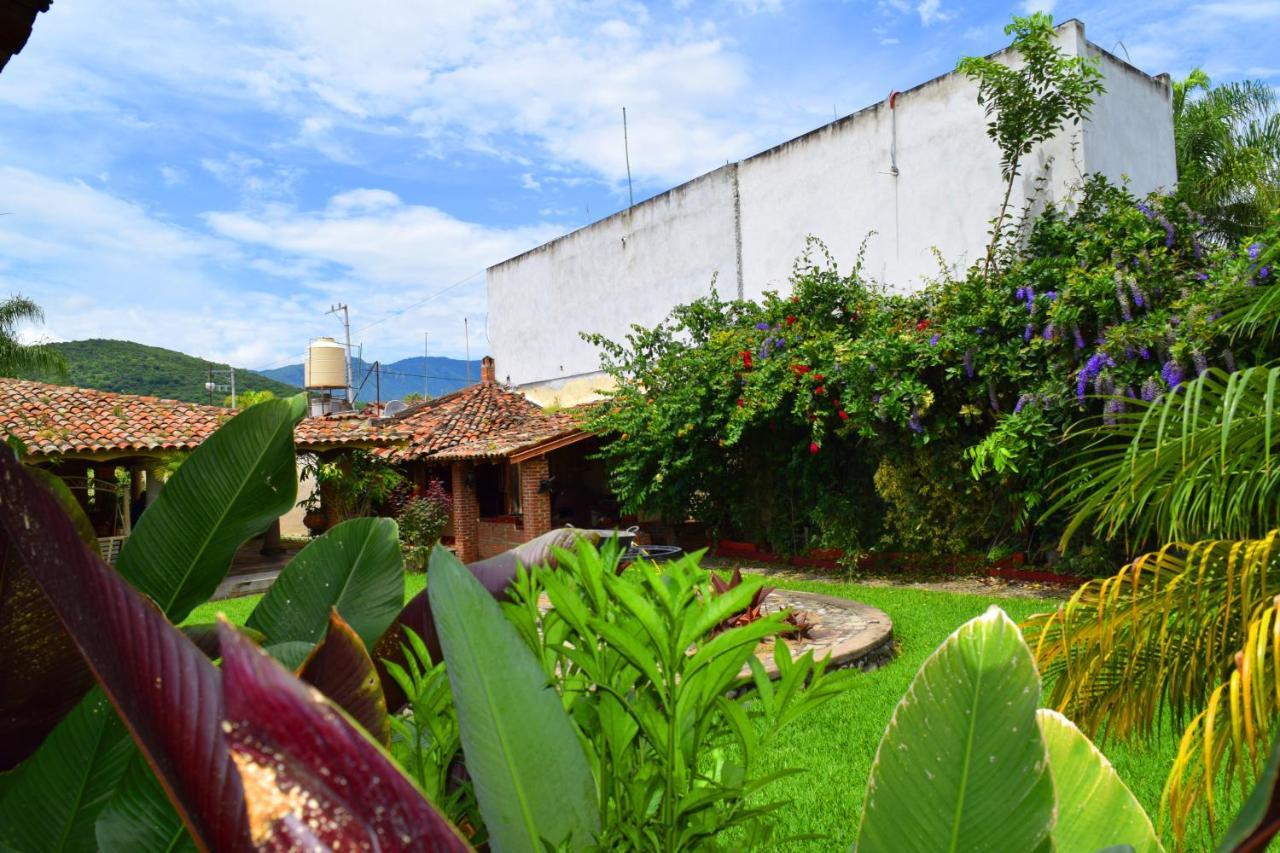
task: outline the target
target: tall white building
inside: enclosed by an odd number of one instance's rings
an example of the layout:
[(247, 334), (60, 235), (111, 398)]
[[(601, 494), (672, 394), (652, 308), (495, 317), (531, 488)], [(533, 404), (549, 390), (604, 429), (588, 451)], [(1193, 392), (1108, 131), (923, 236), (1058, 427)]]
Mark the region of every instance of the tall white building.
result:
[[(578, 333), (599, 332), (619, 341), (633, 323), (655, 325), (675, 306), (708, 294), (713, 282), (721, 296), (759, 297), (766, 290), (785, 290), (793, 264), (810, 234), (822, 240), (843, 270), (851, 266), (863, 241), (868, 240), (864, 272), (898, 289), (913, 290), (938, 272), (935, 249), (951, 264), (963, 267), (982, 256), (1003, 194), (997, 146), (986, 136), (984, 111), (976, 102), (976, 84), (954, 71), (737, 163), (732, 163), (488, 269), (489, 338), (500, 376), (539, 403), (571, 404), (590, 398), (603, 382), (597, 352)], [(1058, 26), (1057, 39), (1067, 54), (1099, 58), (1106, 92), (1095, 100), (1089, 121), (1065, 131), (1024, 158), (1014, 203), (1031, 196), (1042, 177), (1044, 199), (1064, 202), (1083, 176), (1099, 172), (1139, 194), (1175, 186), (1176, 176), (1169, 76), (1150, 76), (1086, 40), (1083, 24), (1073, 20)], [(994, 58), (1014, 63), (1018, 57), (1006, 49)]]

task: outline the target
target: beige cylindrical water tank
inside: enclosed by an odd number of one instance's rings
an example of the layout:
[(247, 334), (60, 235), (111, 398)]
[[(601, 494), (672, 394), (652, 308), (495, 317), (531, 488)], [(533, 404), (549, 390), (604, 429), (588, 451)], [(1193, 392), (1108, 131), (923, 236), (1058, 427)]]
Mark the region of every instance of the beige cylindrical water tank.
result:
[(344, 346), (332, 338), (322, 337), (315, 340), (309, 345), (304, 366), (304, 384), (307, 389), (328, 389), (345, 388), (347, 384), (346, 363), (346, 354)]

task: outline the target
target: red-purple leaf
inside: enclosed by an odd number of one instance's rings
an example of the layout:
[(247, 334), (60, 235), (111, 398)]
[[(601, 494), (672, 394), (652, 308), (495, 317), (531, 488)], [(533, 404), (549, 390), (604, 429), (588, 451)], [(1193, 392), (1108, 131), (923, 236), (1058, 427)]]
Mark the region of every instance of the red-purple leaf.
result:
[[(93, 685), (93, 677), (78, 650), (7, 537), (0, 537), (0, 671), (5, 675), (0, 681), (0, 771), (8, 770), (33, 753), (51, 731)], [(96, 544), (93, 530), (62, 481), (38, 469), (32, 473), (67, 510), (78, 514), (73, 520), (81, 538)], [(8, 454), (8, 450), (0, 446), (0, 453)]]
[(389, 661), (401, 666), (405, 665), (404, 645), (409, 641), (403, 630), (406, 626), (421, 638), (434, 664), (442, 661), (442, 653), (426, 590), (424, 589), (407, 603), (376, 645), (373, 651), (375, 665), (382, 687), (388, 711), (394, 714), (404, 707), (409, 700), (400, 686), (390, 675), (382, 662)]
[(227, 738), (244, 784), (252, 841), (259, 849), (282, 850), (305, 848), (340, 849), (466, 851), (471, 849), (455, 828), (429, 803), (385, 753), (318, 693), (300, 681), (224, 622), (221, 633)]
[(299, 678), (313, 686), (345, 711), (384, 747), (390, 744), (390, 726), (385, 699), (372, 660), (360, 639), (333, 607), (325, 635), (297, 672)]
[(248, 825), (239, 775), (232, 763), (223, 731), (219, 674), (207, 658), (169, 622), (156, 606), (136, 591), (78, 538), (73, 524), (55, 500), (9, 454), (0, 454), (0, 521), (23, 562), (52, 605), (178, 809), (192, 835), (210, 849), (235, 852), (249, 847)]

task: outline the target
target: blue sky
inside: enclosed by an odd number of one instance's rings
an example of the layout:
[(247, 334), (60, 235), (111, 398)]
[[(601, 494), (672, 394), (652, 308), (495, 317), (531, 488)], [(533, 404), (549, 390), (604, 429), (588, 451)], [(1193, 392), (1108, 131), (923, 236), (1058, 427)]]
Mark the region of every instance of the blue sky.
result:
[(298, 361), (309, 337), (340, 330), (328, 306), (346, 301), (367, 359), (420, 354), (423, 331), (431, 333), (432, 354), (462, 355), (464, 316), (471, 318), (473, 358), (485, 349), (484, 267), (621, 208), (627, 196), (620, 109), (627, 105), (637, 200), (789, 138), (951, 69), (959, 56), (999, 49), (1009, 14), (1035, 8), (1085, 21), (1088, 38), (1152, 73), (1182, 75), (1199, 64), (1218, 82), (1252, 76), (1280, 86), (1280, 0), (997, 3), (972, 0), (613, 2), (366, 0), (59, 0), (39, 18), (29, 45), (0, 75), (0, 214), (0, 293), (26, 293), (46, 307), (46, 323), (26, 335), (52, 339), (123, 337), (257, 368)]

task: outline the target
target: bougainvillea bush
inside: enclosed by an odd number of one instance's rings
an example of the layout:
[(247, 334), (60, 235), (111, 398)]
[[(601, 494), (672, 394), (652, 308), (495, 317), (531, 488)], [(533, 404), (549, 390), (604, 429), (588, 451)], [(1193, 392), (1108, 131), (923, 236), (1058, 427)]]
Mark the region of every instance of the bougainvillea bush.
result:
[(1060, 522), (1041, 520), (1055, 487), (1056, 462), (1076, 451), (1064, 437), (1076, 423), (1112, 420), (1132, 400), (1158, 398), (1214, 364), (1229, 370), (1273, 355), (1214, 326), (1238, 287), (1270, 286), (1273, 272), (1258, 263), (1259, 248), (1277, 240), (1277, 228), (1229, 248), (1213, 248), (1200, 238), (1203, 223), (1190, 209), (1166, 196), (1138, 197), (1096, 176), (1084, 182), (1071, 209), (1050, 205), (999, 248), (1000, 262), (990, 275), (976, 265), (961, 276), (942, 275), (916, 295), (895, 294), (855, 269), (842, 273), (815, 242), (796, 264), (788, 294), (768, 293), (761, 301), (725, 301), (715, 294), (678, 308), (654, 329), (637, 328), (620, 343), (589, 335), (619, 386), (596, 412), (593, 427), (606, 434), (615, 490), (630, 509), (657, 512), (671, 518), (697, 517), (786, 553), (821, 545), (856, 551), (876, 546), (942, 553), (1006, 546), (1033, 548), (1052, 542)]

